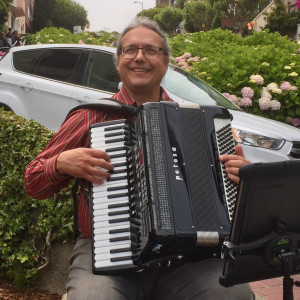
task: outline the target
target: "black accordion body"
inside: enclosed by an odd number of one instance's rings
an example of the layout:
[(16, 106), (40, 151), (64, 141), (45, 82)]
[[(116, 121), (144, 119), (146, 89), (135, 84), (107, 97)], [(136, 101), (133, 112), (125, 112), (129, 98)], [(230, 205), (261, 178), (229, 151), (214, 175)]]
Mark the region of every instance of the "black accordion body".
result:
[(177, 259), (201, 258), (201, 249), (218, 249), (230, 232), (237, 187), (227, 176), (223, 166), (218, 159), (220, 154), (233, 154), (235, 145), (231, 128), (231, 116), (226, 109), (214, 106), (184, 105), (168, 102), (144, 103), (138, 111), (134, 124), (130, 125), (126, 120), (111, 121), (92, 125), (90, 131), (90, 146), (106, 151), (110, 155), (114, 170), (110, 179), (103, 185), (90, 187), (90, 204), (93, 244), (93, 272), (97, 274), (110, 273), (124, 269), (142, 269), (154, 263), (160, 263)]

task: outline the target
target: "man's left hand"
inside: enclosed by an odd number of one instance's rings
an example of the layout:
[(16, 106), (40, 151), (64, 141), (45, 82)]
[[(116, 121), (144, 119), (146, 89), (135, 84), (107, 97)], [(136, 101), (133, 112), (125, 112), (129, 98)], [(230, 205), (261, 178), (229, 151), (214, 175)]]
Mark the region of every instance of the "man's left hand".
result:
[(243, 152), (242, 148), (240, 145), (236, 145), (235, 148), (235, 154), (230, 155), (228, 154), (220, 155), (219, 160), (220, 158), (220, 161), (225, 163), (226, 171), (228, 175), (228, 176), (233, 182), (238, 183), (239, 183), (240, 179), (238, 176), (238, 174), (240, 167), (246, 164), (250, 164), (250, 161), (245, 158)]

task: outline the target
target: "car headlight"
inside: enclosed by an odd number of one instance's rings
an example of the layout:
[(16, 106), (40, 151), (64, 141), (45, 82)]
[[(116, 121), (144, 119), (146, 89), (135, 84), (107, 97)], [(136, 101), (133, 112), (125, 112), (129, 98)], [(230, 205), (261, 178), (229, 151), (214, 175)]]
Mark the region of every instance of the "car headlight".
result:
[(255, 147), (260, 147), (269, 149), (274, 150), (278, 150), (282, 147), (284, 143), (284, 139), (279, 139), (262, 135), (261, 134), (248, 131), (241, 129), (236, 128), (232, 128), (234, 139), (239, 143)]

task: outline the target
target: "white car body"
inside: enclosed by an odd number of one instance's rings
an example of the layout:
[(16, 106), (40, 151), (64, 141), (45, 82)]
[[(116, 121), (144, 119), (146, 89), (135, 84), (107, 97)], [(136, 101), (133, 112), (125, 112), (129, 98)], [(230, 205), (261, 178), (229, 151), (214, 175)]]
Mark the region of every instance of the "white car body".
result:
[[(110, 79), (116, 72), (113, 59), (116, 48), (88, 45), (80, 45), (58, 44), (56, 45), (36, 45), (13, 47), (0, 61), (0, 106), (28, 119), (33, 119), (49, 128), (54, 130), (58, 129), (68, 113), (72, 108), (85, 103), (97, 102), (102, 98), (109, 98), (116, 92), (119, 85), (118, 78)], [(245, 156), (252, 162), (268, 162), (292, 159), (300, 159), (300, 129), (272, 120), (245, 113), (218, 92), (199, 79), (193, 78), (182, 70), (170, 65), (168, 72), (162, 81), (162, 85), (174, 100), (180, 102), (186, 101), (209, 105), (220, 105), (226, 107), (233, 116), (232, 124), (234, 135), (243, 148)], [(69, 81), (46, 77), (37, 72), (55, 72), (55, 66), (50, 63), (46, 69), (40, 62), (46, 59), (49, 52), (55, 53), (58, 49), (62, 51), (70, 51), (78, 56), (77, 65), (68, 67), (75, 68)], [(32, 64), (36, 68), (29, 71), (20, 70), (26, 65), (22, 59), (29, 51), (42, 52)], [(66, 62), (62, 59), (58, 64), (57, 68)], [(99, 80), (101, 87), (97, 89), (95, 85)], [(16, 57), (20, 60), (16, 68)], [(68, 68), (62, 70), (67, 72)], [(58, 54), (57, 59), (61, 58)]]

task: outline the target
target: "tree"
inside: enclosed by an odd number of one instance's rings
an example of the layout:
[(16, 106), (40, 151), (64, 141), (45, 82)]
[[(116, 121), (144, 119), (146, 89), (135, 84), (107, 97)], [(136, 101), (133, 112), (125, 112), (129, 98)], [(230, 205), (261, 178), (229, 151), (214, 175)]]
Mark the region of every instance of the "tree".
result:
[(73, 33), (73, 27), (76, 26), (86, 27), (89, 23), (87, 19), (87, 11), (82, 6), (75, 2), (71, 0), (55, 0), (55, 2), (53, 22), (56, 27), (62, 27), (69, 30)]
[(52, 0), (35, 0), (35, 5), (33, 19), (33, 32), (36, 32), (40, 30), (45, 27), (50, 27), (52, 26), (57, 27), (61, 27), (69, 30), (73, 33), (73, 27), (76, 26), (86, 27), (89, 23), (87, 19), (87, 12), (82, 6), (71, 0), (54, 0), (54, 4)]
[(300, 24), (300, 13), (296, 12), (288, 13), (286, 8), (282, 0), (274, 0), (275, 4), (275, 6), (269, 14), (266, 14), (266, 17), (267, 25), (264, 27), (270, 30), (270, 32), (278, 32), (282, 35), (292, 35), (296, 32), (297, 24)]
[(141, 16), (146, 17), (152, 20), (154, 20), (155, 15), (159, 14), (161, 10), (161, 8), (155, 7), (156, 8), (146, 9), (148, 10), (143, 10), (139, 13), (138, 14), (137, 16), (139, 17)]
[(35, 0), (34, 11), (33, 16), (32, 27), (32, 31), (35, 32), (39, 31), (44, 28), (46, 27), (50, 27), (54, 26), (52, 21), (53, 17), (54, 8), (53, 4), (53, 0)]
[(7, 22), (8, 14), (9, 4), (12, 3), (13, 0), (0, 0), (0, 28)]
[(175, 33), (176, 28), (182, 20), (183, 19), (183, 15), (182, 10), (181, 10), (177, 8), (165, 7), (160, 10), (160, 13), (154, 16), (154, 20), (158, 23), (163, 30), (170, 34)]
[(206, 31), (211, 29), (211, 27), (215, 13), (213, 8), (209, 3), (208, 1), (204, 0), (196, 0), (198, 1), (194, 1), (186, 2), (184, 7), (185, 17), (185, 29), (190, 32), (202, 31), (204, 30)]
[(259, 9), (266, 7), (270, 2), (267, 0), (250, 0), (252, 1), (246, 0), (209, 0), (213, 5), (215, 11), (220, 11), (225, 16), (231, 19), (233, 23), (233, 26), (236, 32), (241, 34), (245, 25), (249, 22), (252, 21), (259, 12)]

